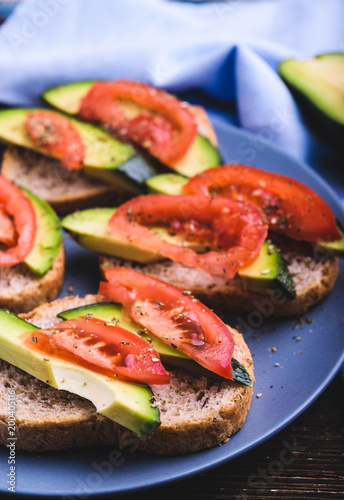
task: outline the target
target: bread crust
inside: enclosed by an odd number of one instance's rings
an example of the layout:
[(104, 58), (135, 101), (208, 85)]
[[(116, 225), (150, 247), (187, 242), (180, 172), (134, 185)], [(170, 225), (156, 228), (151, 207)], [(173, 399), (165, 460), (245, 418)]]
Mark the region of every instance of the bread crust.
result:
[(304, 314), (309, 308), (323, 299), (333, 288), (339, 273), (338, 259), (333, 256), (318, 262), (302, 253), (298, 256), (294, 256), (289, 259), (288, 266), (296, 284), (296, 296), (295, 300), (289, 300), (281, 293), (276, 292), (275, 295), (264, 295), (244, 290), (240, 279), (237, 275), (233, 280), (214, 279), (202, 270), (188, 268), (180, 264), (169, 261), (164, 261), (148, 265), (144, 265), (106, 255), (99, 255), (99, 261), (100, 269), (103, 276), (105, 268), (124, 266), (146, 274), (150, 274), (184, 289), (190, 290), (198, 299), (219, 314), (223, 313), (239, 315), (257, 312), (264, 317), (277, 316), (296, 316)]
[[(161, 412), (161, 425), (149, 439), (138, 438), (134, 433), (98, 414), (92, 403), (75, 395), (52, 388), (3, 361), (0, 364), (1, 376), (0, 394), (12, 386), (16, 392), (16, 448), (31, 451), (58, 450), (95, 444), (105, 444), (123, 449), (128, 445), (152, 453), (172, 455), (195, 452), (205, 448), (218, 445), (240, 429), (244, 423), (251, 403), (253, 388), (225, 380), (212, 380), (180, 370), (173, 370), (171, 386), (151, 386)], [(58, 299), (49, 304), (44, 304), (27, 314), (20, 315), (26, 320), (44, 328), (56, 320), (56, 314), (65, 309), (104, 300), (101, 296), (89, 295), (83, 298), (71, 298)], [(253, 361), (249, 350), (242, 336), (234, 332), (235, 356), (245, 367), (254, 381)], [(7, 436), (7, 419), (6, 412), (7, 404), (4, 397), (0, 397), (0, 441), (5, 445)], [(191, 405), (186, 403), (191, 399)]]
[(41, 304), (55, 299), (61, 291), (64, 282), (65, 264), (65, 252), (63, 242), (51, 268), (43, 277), (40, 277), (33, 272), (29, 270), (25, 263), (18, 264), (9, 268), (0, 267), (0, 308), (5, 308), (15, 313), (24, 313), (29, 311)]

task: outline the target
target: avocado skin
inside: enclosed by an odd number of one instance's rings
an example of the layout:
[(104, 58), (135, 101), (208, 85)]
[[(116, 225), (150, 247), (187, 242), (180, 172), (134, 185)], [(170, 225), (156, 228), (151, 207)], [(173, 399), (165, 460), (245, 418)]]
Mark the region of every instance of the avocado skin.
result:
[(149, 387), (106, 376), (51, 355), (46, 355), (31, 349), (23, 343), (22, 335), (27, 332), (34, 332), (40, 329), (6, 310), (0, 310), (0, 357), (13, 365), (57, 389), (62, 389), (79, 395), (93, 402), (98, 412), (135, 432), (140, 436), (148, 436), (160, 426), (159, 409), (151, 405), (153, 394)]
[[(290, 90), (304, 115), (309, 127), (334, 146), (344, 152), (344, 112), (341, 121), (334, 118), (320, 106), (316, 98), (310, 96), (307, 90), (308, 77), (299, 78), (292, 73), (289, 68), (289, 63), (292, 63), (296, 60), (288, 59), (280, 63), (278, 69), (280, 75)], [(344, 53), (328, 53), (316, 56), (312, 61), (321, 61), (330, 58), (338, 57), (343, 61), (342, 64), (344, 68)], [(344, 100), (344, 87), (340, 98)], [(302, 60), (297, 62), (302, 64)]]
[[(106, 321), (114, 321), (122, 327), (139, 334), (143, 338), (148, 341), (159, 354), (161, 358), (162, 364), (176, 368), (181, 368), (192, 372), (201, 376), (206, 376), (210, 378), (221, 379), (223, 378), (204, 368), (185, 354), (173, 348), (153, 335), (140, 332), (139, 327), (134, 323), (126, 320), (123, 316), (122, 305), (110, 302), (102, 302), (79, 307), (61, 312), (57, 316), (65, 320), (73, 319), (77, 317), (86, 315), (90, 313), (96, 318)], [(252, 379), (247, 371), (240, 362), (232, 357), (232, 374), (235, 381), (243, 384), (252, 387)]]

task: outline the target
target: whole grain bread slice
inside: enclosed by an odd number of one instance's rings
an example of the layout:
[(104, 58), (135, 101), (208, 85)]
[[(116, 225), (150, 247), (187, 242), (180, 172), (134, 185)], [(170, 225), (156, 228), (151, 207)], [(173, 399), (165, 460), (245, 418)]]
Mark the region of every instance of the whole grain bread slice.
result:
[(86, 176), (83, 172), (70, 170), (63, 167), (59, 161), (42, 155), (33, 151), (14, 146), (9, 146), (4, 153), (1, 170), (1, 174), (7, 179), (28, 189), (47, 202), (60, 214), (65, 214), (75, 210), (89, 208), (95, 206), (105, 206), (125, 202), (130, 198), (130, 194), (119, 186), (111, 185), (107, 182)]
[[(16, 448), (32, 451), (57, 450), (102, 443), (123, 449), (129, 441), (132, 447), (134, 438), (138, 448), (152, 453), (173, 455), (194, 452), (210, 447), (218, 445), (240, 429), (244, 423), (250, 406), (253, 389), (231, 381), (210, 379), (181, 370), (173, 370), (170, 386), (151, 386), (161, 414), (161, 425), (149, 439), (140, 438), (123, 427), (98, 414), (92, 403), (75, 395), (50, 387), (4, 361), (0, 362), (0, 442), (6, 445), (7, 431), (7, 396), (9, 387), (14, 389), (16, 394)], [(88, 295), (84, 298), (72, 297), (57, 300), (49, 304), (44, 304), (22, 317), (40, 327), (49, 327), (56, 322), (56, 314), (66, 309), (105, 300), (101, 296)], [(242, 336), (234, 331), (235, 350), (234, 357), (243, 364), (254, 380), (253, 362), (250, 352)]]
[(320, 258), (314, 255), (309, 244), (290, 240), (283, 245), (282, 252), (294, 281), (296, 290), (296, 296), (295, 300), (289, 300), (278, 290), (271, 291), (271, 295), (258, 294), (244, 289), (240, 278), (237, 274), (233, 279), (226, 279), (219, 277), (213, 277), (201, 269), (188, 267), (181, 264), (166, 260), (150, 264), (140, 264), (106, 255), (99, 255), (99, 262), (102, 275), (105, 268), (122, 266), (129, 267), (139, 272), (152, 275), (160, 279), (171, 283), (183, 289), (189, 290), (202, 302), (219, 314), (226, 313), (236, 315), (257, 312), (263, 317), (278, 316), (296, 316), (304, 314), (308, 308), (319, 302), (332, 290), (339, 272), (339, 267), (337, 258), (327, 255)]
[(41, 304), (55, 299), (60, 292), (63, 286), (65, 269), (65, 253), (63, 244), (61, 244), (59, 251), (50, 270), (42, 277), (39, 276), (29, 269), (24, 262), (10, 267), (0, 267), (0, 308), (5, 308), (15, 313), (24, 313), (29, 311)]

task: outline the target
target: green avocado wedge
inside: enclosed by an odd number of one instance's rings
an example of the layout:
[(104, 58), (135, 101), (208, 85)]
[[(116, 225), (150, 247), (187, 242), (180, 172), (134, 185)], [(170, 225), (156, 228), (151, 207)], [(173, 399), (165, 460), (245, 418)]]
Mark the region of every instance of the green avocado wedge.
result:
[(329, 242), (319, 242), (315, 243), (315, 252), (321, 257), (329, 254), (340, 258), (344, 258), (344, 228), (338, 219), (337, 224), (338, 229), (342, 236), (340, 240)]
[[(159, 170), (166, 168), (166, 166), (179, 173), (188, 177), (191, 177), (196, 174), (209, 168), (220, 165), (222, 161), (218, 149), (206, 138), (202, 134), (197, 134), (195, 139), (184, 156), (179, 160), (173, 164), (165, 165), (160, 164), (153, 159), (152, 164)], [(47, 90), (42, 94), (42, 98), (50, 105), (70, 115), (78, 115), (82, 100), (87, 94), (92, 86), (96, 82), (88, 81), (84, 82), (76, 82), (64, 84)], [(122, 101), (120, 104), (121, 109), (128, 117), (133, 118), (143, 110), (137, 105), (133, 106)]]
[(21, 188), (25, 195), (30, 200), (33, 207), (36, 219), (36, 234), (32, 250), (26, 257), (24, 263), (37, 275), (42, 276), (48, 272), (52, 265), (60, 249), (62, 241), (62, 232), (59, 218), (49, 204), (26, 189)]
[[(88, 123), (82, 122), (73, 118), (64, 116), (77, 130), (84, 146), (85, 154), (83, 161), (83, 170), (86, 175), (118, 185), (134, 193), (140, 193), (145, 186), (145, 180), (158, 173), (154, 168), (146, 163), (140, 156), (136, 154), (132, 147), (117, 140), (103, 130)], [(7, 143), (30, 149), (46, 156), (51, 156), (45, 150), (40, 148), (30, 139), (24, 127), (26, 114), (31, 111), (38, 111), (38, 109), (18, 108), (0, 110), (0, 140)], [(54, 110), (55, 114), (62, 114)]]
[(269, 293), (269, 290), (281, 290), (287, 299), (294, 300), (296, 296), (295, 284), (285, 261), (277, 247), (266, 240), (262, 246), (258, 257), (251, 265), (241, 268), (238, 272), (245, 290), (262, 294)]
[[(138, 334), (143, 338), (148, 341), (159, 354), (163, 364), (172, 367), (185, 369), (197, 374), (207, 376), (211, 378), (222, 378), (204, 368), (185, 354), (173, 348), (156, 337), (152, 334), (143, 333), (138, 326), (133, 322), (129, 321), (124, 318), (122, 305), (108, 302), (101, 302), (63, 311), (56, 316), (65, 320), (74, 319), (80, 316), (84, 316), (91, 313), (94, 317), (104, 321), (113, 322), (126, 329)], [(252, 380), (249, 374), (241, 363), (233, 358), (232, 361), (232, 373), (234, 381), (241, 383), (252, 388)]]
[(112, 420), (135, 432), (140, 436), (149, 436), (160, 424), (159, 410), (152, 403), (153, 394), (148, 386), (131, 383), (122, 380), (111, 378), (87, 369), (57, 357), (34, 351), (24, 344), (22, 337), (25, 332), (35, 332), (38, 328), (6, 310), (0, 310), (0, 358), (23, 370), (31, 375), (57, 389), (62, 389), (78, 395), (91, 401), (95, 406), (98, 412)]
[(280, 75), (294, 94), (309, 121), (310, 126), (312, 126), (321, 134), (334, 144), (343, 150), (344, 146), (343, 138), (344, 136), (344, 87), (343, 83), (344, 75), (344, 53), (327, 53), (308, 60), (300, 60), (290, 59), (282, 61), (279, 66), (279, 71)]
[[(74, 240), (89, 250), (139, 262), (144, 264), (157, 261), (161, 259), (159, 255), (152, 251), (143, 250), (138, 246), (125, 240), (119, 239), (116, 235), (112, 234), (108, 226), (108, 221), (116, 210), (108, 208), (97, 208), (80, 211), (69, 215), (62, 220), (62, 227), (69, 232)], [(245, 289), (256, 293), (269, 294), (271, 289), (281, 289), (289, 300), (295, 299), (295, 290), (293, 280), (282, 256), (276, 247), (265, 241), (257, 259), (253, 264), (242, 269), (238, 273)], [(152, 228), (152, 230), (171, 243), (182, 245), (183, 240), (179, 235), (171, 236), (165, 228)], [(196, 246), (192, 246), (193, 250), (197, 250)]]

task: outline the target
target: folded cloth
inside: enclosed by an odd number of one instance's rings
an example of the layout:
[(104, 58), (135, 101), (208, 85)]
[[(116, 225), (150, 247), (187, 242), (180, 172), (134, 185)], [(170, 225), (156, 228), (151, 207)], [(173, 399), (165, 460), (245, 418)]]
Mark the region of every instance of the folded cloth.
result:
[(195, 3), (154, 0), (127, 0), (123, 2), (108, 0), (25, 0), (6, 21), (0, 30), (0, 102), (16, 106), (41, 104), (39, 94), (47, 88), (61, 83), (79, 80), (128, 78), (144, 81), (203, 102), (213, 116), (254, 132), (295, 157), (309, 163), (327, 178), (344, 200), (344, 175), (343, 160), (337, 153), (307, 129), (301, 113), (291, 94), (276, 72), (280, 61), (287, 58), (310, 58), (320, 53), (344, 51), (344, 2), (340, 0), (321, 0), (237, 1)]

